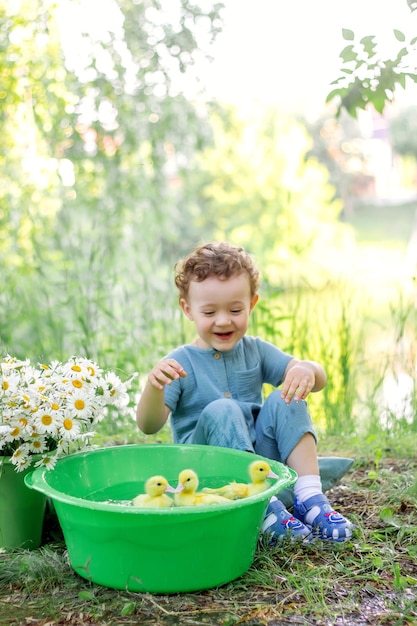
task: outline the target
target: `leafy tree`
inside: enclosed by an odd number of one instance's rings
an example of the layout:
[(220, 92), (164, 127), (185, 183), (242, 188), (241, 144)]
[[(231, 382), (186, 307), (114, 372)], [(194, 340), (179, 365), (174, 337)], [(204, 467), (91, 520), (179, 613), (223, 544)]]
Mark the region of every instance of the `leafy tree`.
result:
[(327, 171), (313, 159), (305, 160), (312, 141), (301, 124), (278, 114), (275, 110), (258, 107), (245, 117), (232, 108), (214, 110), (211, 119), (215, 141), (199, 156), (191, 181), (187, 181), (186, 189), (192, 189), (191, 197), (198, 220), (205, 232), (217, 238), (225, 238), (245, 246), (258, 256), (265, 268), (269, 268), (271, 279), (279, 282), (277, 270), (282, 278), (282, 268), (286, 267), (286, 277), (289, 281), (293, 270), (314, 253), (317, 248), (323, 248), (336, 239), (340, 226), (337, 221), (341, 209), (339, 201), (333, 202), (334, 190), (327, 182)]
[[(0, 7), (0, 115), (2, 134), (0, 149), (0, 169), (2, 183), (0, 187), (0, 263), (2, 267), (0, 294), (1, 343), (11, 349), (30, 339), (29, 323), (27, 312), (32, 309), (30, 302), (34, 296), (32, 286), (38, 263), (35, 247), (37, 238), (44, 238), (46, 250), (51, 246), (46, 241), (52, 236), (54, 220), (61, 206), (58, 163), (54, 156), (54, 148), (65, 139), (65, 130), (59, 122), (71, 97), (62, 81), (63, 62), (57, 29), (49, 10), (51, 3), (39, 3), (26, 0), (16, 3), (6, 0)], [(17, 325), (16, 320), (23, 318), (26, 312), (26, 321)]]
[(353, 201), (360, 188), (360, 182), (365, 183), (370, 180), (365, 175), (368, 159), (363, 150), (362, 132), (356, 120), (344, 112), (337, 117), (327, 113), (313, 122), (306, 122), (307, 129), (312, 138), (313, 145), (307, 154), (307, 158), (314, 157), (327, 168), (329, 175), (329, 181), (335, 188), (335, 197), (341, 199), (343, 203), (343, 216), (348, 215), (353, 209)]
[[(186, 0), (168, 4), (158, 0), (102, 2), (113, 7), (113, 19), (100, 21), (102, 32), (98, 35), (91, 24), (79, 17), (75, 29), (65, 22), (59, 30), (62, 7), (78, 11), (84, 3), (66, 3), (49, 0), (5, 1), (0, 7), (0, 112), (3, 131), (0, 162), (3, 183), (0, 195), (0, 259), (5, 280), (0, 295), (0, 317), (8, 322), (1, 327), (1, 347), (21, 356), (30, 355), (35, 338), (40, 357), (57, 358), (81, 350), (94, 358), (100, 350), (109, 350), (109, 358), (125, 361), (120, 355), (121, 340), (133, 328), (137, 329), (132, 341), (139, 346), (136, 355), (154, 343), (152, 317), (156, 301), (162, 301), (176, 246), (186, 231), (193, 231), (192, 221), (181, 216), (169, 174), (179, 157), (187, 158), (207, 140), (206, 120), (198, 107), (198, 85), (192, 69), (196, 57), (202, 54), (200, 36), (213, 40), (221, 28), (221, 3), (199, 4)], [(185, 96), (183, 82), (194, 85), (194, 100)], [(63, 52), (63, 34), (71, 32), (71, 46)], [(22, 323), (14, 324), (17, 315)], [(83, 51), (74, 56), (72, 50)]]
[[(342, 29), (343, 38), (350, 43), (339, 53), (342, 60), (341, 76), (331, 83), (336, 87), (327, 95), (326, 102), (338, 98), (337, 116), (344, 108), (351, 116), (356, 117), (358, 109), (365, 109), (368, 104), (373, 104), (377, 112), (382, 113), (387, 102), (392, 102), (397, 87), (405, 88), (407, 79), (417, 83), (417, 68), (412, 55), (417, 49), (417, 37), (413, 37), (407, 42), (404, 33), (397, 29), (393, 29), (393, 34), (401, 46), (394, 59), (382, 59), (377, 54), (377, 43), (374, 36), (363, 36), (359, 41), (355, 39), (355, 33), (349, 29)], [(411, 12), (417, 11), (417, 2), (413, 0), (406, 0)]]

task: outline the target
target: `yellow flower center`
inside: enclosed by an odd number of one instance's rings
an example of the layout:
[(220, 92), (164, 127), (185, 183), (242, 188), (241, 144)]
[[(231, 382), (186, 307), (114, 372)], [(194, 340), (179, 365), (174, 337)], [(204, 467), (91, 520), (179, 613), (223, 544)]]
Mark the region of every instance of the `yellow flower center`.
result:
[(69, 418), (66, 418), (63, 423), (64, 428), (69, 431), (72, 430), (73, 425), (73, 421)]
[(33, 445), (33, 448), (38, 449), (42, 447), (42, 445), (40, 441), (39, 440), (37, 441), (35, 440), (32, 445)]
[(26, 418), (22, 417), (19, 420), (23, 428), (28, 425), (28, 420)]
[(53, 422), (52, 418), (49, 414), (45, 414), (41, 417), (41, 421), (43, 425), (48, 426)]
[(81, 367), (78, 365), (74, 364), (71, 368), (72, 370), (77, 372), (81, 372)]
[(13, 437), (17, 437), (19, 434), (21, 429), (18, 427), (14, 428), (11, 432), (11, 436)]
[(94, 376), (95, 374), (95, 370), (92, 366), (88, 366), (88, 370), (91, 376)]
[(78, 410), (82, 410), (85, 408), (85, 404), (84, 400), (80, 399), (77, 399), (74, 404), (75, 408)]
[(38, 392), (41, 392), (45, 390), (45, 386), (40, 386), (38, 390), (40, 391)]
[(4, 380), (2, 384), (2, 388), (3, 390), (7, 390), (9, 388), (9, 384), (8, 381)]
[(77, 388), (81, 388), (83, 385), (81, 381), (77, 379), (75, 379), (72, 381), (72, 385)]
[(59, 405), (56, 403), (52, 403), (51, 405), (51, 409), (53, 410), (57, 410), (59, 409)]

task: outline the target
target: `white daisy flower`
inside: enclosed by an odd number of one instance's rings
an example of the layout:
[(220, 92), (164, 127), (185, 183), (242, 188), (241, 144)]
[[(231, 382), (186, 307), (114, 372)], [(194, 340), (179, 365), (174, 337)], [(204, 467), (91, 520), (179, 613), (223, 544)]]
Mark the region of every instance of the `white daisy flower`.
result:
[(30, 452), (28, 446), (24, 444), (17, 449), (13, 454), (11, 458), (11, 462), (15, 467), (16, 471), (18, 472), (22, 471), (31, 465), (31, 459)]
[(47, 450), (48, 442), (47, 438), (39, 435), (40, 434), (36, 434), (36, 436), (33, 436), (31, 440), (28, 443), (28, 448), (30, 452), (34, 454), (38, 454), (43, 452)]
[(74, 359), (70, 359), (61, 369), (61, 373), (63, 377), (70, 379), (75, 378), (85, 378), (89, 371), (81, 365)]
[(0, 380), (0, 395), (12, 395), (16, 393), (20, 382), (20, 376), (18, 372), (12, 369), (6, 373), (2, 373)]
[(75, 418), (73, 418), (68, 416), (64, 418), (64, 419), (60, 427), (59, 432), (60, 436), (65, 440), (76, 439), (81, 431), (81, 423)]
[(111, 372), (104, 375), (104, 385), (102, 386), (104, 398), (107, 404), (111, 404), (117, 407), (125, 406), (128, 402), (129, 398), (124, 385), (119, 377)]
[(47, 406), (43, 405), (36, 413), (36, 416), (34, 422), (34, 426), (37, 432), (41, 434), (47, 433), (52, 436), (55, 436), (62, 421), (56, 417), (58, 416)]
[(13, 420), (6, 426), (8, 427), (6, 432), (4, 432), (4, 440), (7, 444), (7, 442), (12, 442), (19, 441), (22, 437), (24, 433), (24, 428), (19, 420)]
[(55, 465), (57, 461), (57, 457), (54, 455), (43, 455), (41, 459), (37, 462), (35, 463), (35, 467), (44, 467), (49, 470), (54, 468)]
[(56, 394), (51, 396), (51, 397), (47, 399), (49, 409), (54, 416), (59, 417), (63, 417), (65, 409), (66, 399), (59, 395), (60, 394)]
[(66, 403), (66, 414), (72, 417), (76, 417), (80, 419), (91, 419), (93, 411), (93, 401), (86, 391), (81, 390), (76, 392), (67, 398)]
[(0, 451), (4, 448), (8, 442), (8, 436), (11, 430), (9, 425), (7, 424), (1, 424), (0, 427)]

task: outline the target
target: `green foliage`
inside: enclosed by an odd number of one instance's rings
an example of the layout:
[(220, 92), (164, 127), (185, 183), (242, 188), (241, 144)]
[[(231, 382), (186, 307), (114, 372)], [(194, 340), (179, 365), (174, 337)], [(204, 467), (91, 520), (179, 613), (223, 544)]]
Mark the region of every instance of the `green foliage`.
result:
[(311, 140), (302, 125), (295, 120), (278, 114), (275, 110), (258, 105), (246, 114), (230, 107), (213, 109), (211, 119), (213, 130), (213, 143), (200, 154), (192, 176), (187, 178), (187, 188), (192, 190), (192, 200), (197, 199), (199, 212), (198, 223), (216, 239), (226, 239), (246, 247), (262, 260), (266, 273), (271, 274), (273, 268), (286, 266), (289, 258), (295, 263), (300, 259), (304, 260), (315, 248), (326, 245), (328, 236), (334, 240), (341, 230), (337, 220), (341, 208), (338, 202), (333, 202), (334, 190), (327, 182), (327, 172), (314, 158), (306, 160), (306, 154), (311, 146)]
[[(345, 264), (344, 250), (351, 249), (350, 230), (338, 221), (342, 204), (334, 201), (336, 178), (328, 182), (328, 171), (320, 162), (319, 151), (312, 155), (312, 139), (302, 124), (269, 109), (257, 108), (246, 115), (214, 104), (210, 112), (198, 97), (193, 64), (202, 49), (201, 32), (210, 40), (219, 33), (221, 6), (180, 1), (176, 18), (168, 17), (157, 0), (113, 3), (115, 20), (99, 22), (103, 30), (98, 37), (88, 20), (77, 20), (77, 27), (67, 24), (73, 48), (84, 52), (75, 56), (67, 50), (60, 23), (59, 3), (23, 0), (19, 12), (14, 2), (3, 3), (0, 9), (0, 114), (4, 131), (0, 151), (0, 169), (4, 183), (0, 190), (0, 262), (3, 266), (0, 293), (0, 351), (36, 361), (66, 360), (72, 354), (89, 357), (125, 376), (139, 369), (139, 387), (155, 362), (174, 346), (191, 338), (193, 330), (181, 316), (173, 283), (173, 264), (200, 239), (226, 238), (243, 245), (256, 256), (263, 276), (262, 299), (254, 311), (253, 330), (298, 356), (323, 360), (331, 380), (324, 394), (315, 394), (311, 408), (321, 427), (336, 430), (340, 421), (349, 433), (354, 427), (356, 373), (352, 364), (360, 357), (360, 330), (352, 321), (357, 314), (337, 283)], [(134, 425), (112, 415), (99, 434), (106, 443), (122, 431), (128, 440), (140, 437)], [(181, 82), (185, 76), (196, 89), (193, 97), (186, 97)]]
[[(374, 36), (366, 36), (357, 40), (354, 32), (349, 29), (342, 29), (342, 36), (347, 41), (352, 42), (343, 49), (340, 54), (342, 61), (341, 76), (331, 83), (335, 86), (327, 96), (326, 102), (338, 99), (337, 116), (344, 110), (353, 117), (357, 117), (358, 110), (364, 109), (371, 103), (377, 112), (382, 113), (387, 102), (392, 102), (396, 91), (398, 87), (405, 88), (408, 79), (417, 84), (417, 68), (413, 60), (413, 54), (417, 49), (417, 37), (412, 37), (408, 42), (404, 33), (397, 29), (393, 29), (393, 36), (400, 45), (394, 58), (385, 59), (378, 56), (378, 47)], [(417, 7), (414, 2), (408, 1), (408, 5), (411, 11), (415, 11)]]
[(356, 120), (343, 112), (338, 117), (328, 114), (324, 114), (313, 122), (306, 122), (306, 127), (312, 138), (312, 146), (307, 154), (307, 158), (313, 157), (326, 167), (329, 173), (329, 182), (335, 187), (335, 196), (343, 201), (343, 214), (352, 213), (354, 201), (363, 185), (366, 185), (369, 180), (365, 173), (368, 157), (364, 151), (362, 139), (362, 132)]
[[(154, 313), (155, 303), (166, 299), (165, 291), (184, 236), (196, 237), (192, 221), (179, 205), (174, 186), (178, 158), (187, 159), (208, 140), (208, 128), (203, 115), (181, 90), (182, 75), (198, 89), (192, 72), (195, 56), (203, 54), (200, 38), (214, 39), (220, 30), (221, 2), (204, 7), (182, 0), (174, 19), (162, 10), (159, 1), (112, 3), (113, 20), (103, 14), (101, 39), (95, 35), (93, 24), (79, 18), (76, 27), (69, 22), (59, 31), (60, 5), (51, 1), (23, 0), (21, 6), (9, 1), (2, 5), (0, 40), (0, 94), (3, 135), (0, 153), (0, 166), (3, 183), (0, 193), (0, 258), (5, 288), (0, 292), (1, 348), (16, 355), (60, 359), (76, 352), (95, 357), (104, 352), (103, 364), (126, 367), (155, 348), (164, 351), (164, 338), (155, 333), (154, 317), (162, 317), (169, 326), (171, 310)], [(122, 339), (130, 334), (135, 350), (121, 350)], [(70, 33), (71, 47), (61, 50), (62, 32)]]
[(260, 313), (254, 310), (253, 331), (298, 358), (315, 360), (322, 364), (327, 374), (327, 385), (319, 394), (310, 394), (308, 400), (310, 413), (316, 426), (328, 434), (352, 434), (358, 427), (355, 417), (360, 411), (357, 400), (358, 364), (364, 360), (363, 341), (363, 322), (357, 322), (358, 305), (353, 291), (348, 285), (338, 281), (333, 283), (329, 282), (319, 287), (303, 285), (288, 287), (278, 294), (268, 293)]

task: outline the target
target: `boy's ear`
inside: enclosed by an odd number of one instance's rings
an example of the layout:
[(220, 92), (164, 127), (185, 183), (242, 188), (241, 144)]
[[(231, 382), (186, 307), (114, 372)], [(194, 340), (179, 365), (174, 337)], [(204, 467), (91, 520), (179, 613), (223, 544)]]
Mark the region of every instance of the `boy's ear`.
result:
[(255, 294), (252, 298), (250, 305), (250, 311), (252, 311), (259, 299), (259, 295), (257, 294)]
[(180, 306), (182, 310), (186, 316), (189, 320), (193, 321), (193, 317), (192, 316), (190, 307), (186, 300), (183, 298), (182, 297), (179, 301)]

